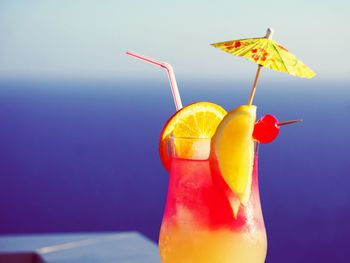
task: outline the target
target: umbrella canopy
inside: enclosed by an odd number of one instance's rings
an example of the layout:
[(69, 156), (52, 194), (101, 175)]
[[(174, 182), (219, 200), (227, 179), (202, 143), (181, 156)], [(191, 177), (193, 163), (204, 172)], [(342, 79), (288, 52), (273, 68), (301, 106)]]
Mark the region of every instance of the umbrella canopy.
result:
[(298, 77), (311, 78), (315, 76), (315, 72), (305, 65), (302, 61), (298, 59), (283, 46), (272, 39), (273, 29), (268, 28), (266, 36), (261, 38), (256, 38), (233, 40), (211, 44), (211, 45), (231, 54), (244, 57), (258, 64), (259, 65), (251, 92), (248, 104), (251, 105), (253, 100), (257, 84), (257, 82), (260, 72), (262, 66), (282, 72), (285, 72)]
[(272, 34), (272, 30), (268, 29), (266, 36), (262, 38), (256, 38), (233, 40), (211, 44), (216, 47), (224, 51), (235, 55), (244, 57), (262, 66), (282, 72), (285, 72), (298, 77), (312, 78), (315, 74), (312, 70), (280, 44), (275, 41), (271, 38)]

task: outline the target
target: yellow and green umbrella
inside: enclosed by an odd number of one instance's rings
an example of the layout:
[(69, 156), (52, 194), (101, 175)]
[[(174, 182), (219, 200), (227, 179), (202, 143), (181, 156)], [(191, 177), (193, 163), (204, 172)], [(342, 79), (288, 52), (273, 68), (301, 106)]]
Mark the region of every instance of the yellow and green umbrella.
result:
[(260, 71), (262, 66), (275, 70), (288, 73), (295, 76), (300, 77), (311, 78), (316, 75), (311, 69), (298, 59), (284, 47), (272, 39), (273, 30), (269, 28), (267, 31), (266, 36), (261, 38), (256, 38), (233, 40), (211, 44), (211, 45), (231, 54), (244, 57), (258, 64), (258, 67), (256, 75), (248, 104), (251, 105), (253, 100)]

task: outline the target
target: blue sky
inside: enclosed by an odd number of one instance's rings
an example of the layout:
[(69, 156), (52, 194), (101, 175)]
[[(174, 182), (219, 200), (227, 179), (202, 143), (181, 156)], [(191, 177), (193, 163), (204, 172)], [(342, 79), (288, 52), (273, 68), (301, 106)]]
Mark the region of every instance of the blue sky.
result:
[[(159, 70), (123, 55), (126, 50), (132, 50), (149, 55), (173, 64), (177, 78), (190, 79), (217, 79), (238, 80), (253, 79), (255, 73), (256, 65), (244, 59), (232, 56), (210, 46), (210, 43), (232, 39), (263, 36), (267, 27), (273, 27), (275, 31), (274, 38), (286, 47), (315, 71), (319, 80), (331, 80), (350, 81), (350, 64), (348, 46), (350, 42), (349, 17), (350, 5), (348, 1), (282, 1), (232, 1), (223, 0), (216, 3), (212, 1), (164, 1), (159, 0), (137, 1), (97, 1), (87, 0), (35, 1), (13, 0), (0, 2), (0, 77), (66, 78), (127, 79), (133, 77), (154, 79), (165, 77)], [(292, 77), (266, 69), (264, 73), (267, 78), (287, 79)]]

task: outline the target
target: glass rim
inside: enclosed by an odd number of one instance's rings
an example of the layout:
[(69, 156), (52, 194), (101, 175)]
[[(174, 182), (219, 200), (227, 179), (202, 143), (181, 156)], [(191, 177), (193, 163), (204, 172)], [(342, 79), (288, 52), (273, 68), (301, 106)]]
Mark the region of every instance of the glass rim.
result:
[[(212, 138), (194, 137), (188, 137), (180, 136), (178, 137), (171, 134), (168, 138), (168, 143), (175, 143), (176, 140), (181, 141), (189, 141), (195, 142), (193, 141), (204, 142), (210, 142), (210, 149), (211, 147), (211, 142)], [(260, 143), (258, 141), (254, 140), (254, 154), (257, 155), (258, 155)]]
[(212, 138), (195, 137), (190, 137), (180, 136), (169, 135), (169, 140), (191, 140), (206, 141), (210, 141)]

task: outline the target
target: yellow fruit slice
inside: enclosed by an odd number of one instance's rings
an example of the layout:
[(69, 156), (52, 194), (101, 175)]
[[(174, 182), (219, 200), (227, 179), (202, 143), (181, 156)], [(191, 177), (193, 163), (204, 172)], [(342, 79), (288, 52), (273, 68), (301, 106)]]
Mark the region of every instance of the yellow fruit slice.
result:
[[(168, 146), (168, 140), (170, 135), (183, 138), (211, 138), (214, 134), (218, 125), (227, 113), (221, 106), (208, 102), (198, 102), (188, 105), (177, 112), (168, 120), (163, 129), (160, 136), (159, 149), (160, 157), (163, 164), (166, 169), (169, 170), (170, 160)], [(186, 139), (182, 142), (180, 141), (176, 147), (180, 151), (182, 156), (186, 157), (190, 157), (192, 153), (190, 145), (186, 145)]]
[(226, 182), (231, 189), (237, 196), (242, 204), (245, 205), (248, 203), (251, 191), (254, 156), (254, 144), (252, 136), (256, 117), (256, 106), (243, 105), (239, 107), (227, 114), (217, 128), (215, 135), (213, 137), (213, 149), (220, 171)]

